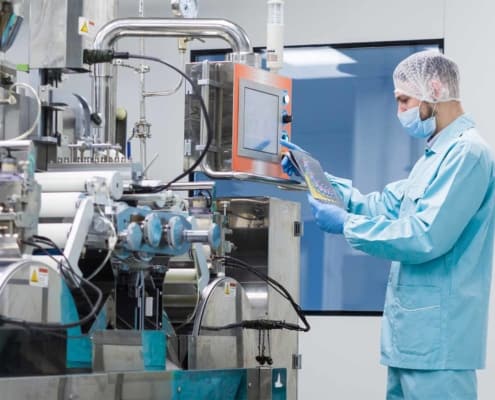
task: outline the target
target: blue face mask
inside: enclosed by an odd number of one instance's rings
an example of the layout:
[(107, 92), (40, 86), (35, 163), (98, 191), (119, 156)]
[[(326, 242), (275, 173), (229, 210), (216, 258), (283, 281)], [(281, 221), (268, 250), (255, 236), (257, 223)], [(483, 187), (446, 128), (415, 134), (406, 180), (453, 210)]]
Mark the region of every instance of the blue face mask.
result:
[(419, 106), (410, 109), (406, 111), (398, 113), (399, 120), (409, 135), (415, 138), (426, 138), (430, 136), (435, 132), (436, 128), (436, 119), (434, 115), (424, 120), (420, 119)]

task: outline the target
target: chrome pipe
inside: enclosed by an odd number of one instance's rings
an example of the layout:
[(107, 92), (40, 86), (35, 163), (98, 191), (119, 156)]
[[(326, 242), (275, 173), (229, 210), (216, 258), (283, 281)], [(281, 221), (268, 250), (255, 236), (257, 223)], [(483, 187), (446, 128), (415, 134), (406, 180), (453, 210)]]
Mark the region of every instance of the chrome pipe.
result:
[[(239, 26), (229, 21), (220, 19), (176, 19), (154, 18), (126, 18), (113, 20), (101, 28), (95, 37), (93, 48), (99, 50), (112, 48), (119, 39), (126, 37), (180, 37), (203, 38), (216, 38), (223, 39), (232, 47), (233, 51), (239, 59), (252, 52), (250, 40), (244, 30)], [(102, 136), (102, 127), (98, 127), (95, 135), (103, 142), (115, 143), (115, 128), (113, 122), (115, 118), (115, 108), (114, 104), (116, 89), (116, 76), (113, 80), (115, 65), (95, 65), (94, 70), (93, 99), (93, 110), (102, 117), (104, 133)]]
[(225, 40), (232, 48), (234, 53), (244, 54), (248, 54), (252, 52), (252, 47), (249, 38), (243, 29), (239, 26), (227, 20), (219, 19), (177, 19), (155, 18), (127, 18), (113, 20), (101, 28), (97, 34), (94, 41), (94, 49), (107, 49), (113, 47), (116, 41), (124, 37), (177, 37), (208, 38), (219, 38)]
[(218, 171), (213, 170), (206, 161), (203, 161), (200, 166), (203, 172), (209, 177), (215, 179), (228, 179), (247, 180), (259, 182), (264, 183), (276, 184), (279, 188), (283, 189), (294, 190), (307, 190), (307, 186), (304, 182), (288, 181), (284, 179), (260, 175), (252, 173), (229, 171), (224, 172)]
[[(177, 182), (173, 183), (169, 186), (168, 190), (173, 191), (180, 191), (203, 190), (210, 190), (214, 188), (216, 182), (210, 181), (200, 181), (196, 182)], [(156, 193), (126, 193), (122, 195), (121, 200), (126, 201), (163, 201), (168, 194), (165, 192), (160, 192)], [(142, 186), (148, 186), (151, 188), (155, 186), (162, 185), (164, 182), (156, 181), (147, 181), (151, 184), (146, 184)], [(131, 189), (130, 184), (126, 189), (128, 190)]]

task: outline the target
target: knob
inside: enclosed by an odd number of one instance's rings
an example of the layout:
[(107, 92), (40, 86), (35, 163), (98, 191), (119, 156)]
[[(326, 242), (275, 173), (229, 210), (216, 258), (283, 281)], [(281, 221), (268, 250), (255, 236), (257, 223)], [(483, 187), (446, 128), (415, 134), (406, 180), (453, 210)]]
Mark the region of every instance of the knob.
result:
[(173, 216), (168, 220), (166, 232), (167, 238), (167, 243), (173, 248), (179, 248), (183, 244), (184, 240), (184, 233), (185, 227), (183, 222), (181, 218), (177, 216)]
[(131, 222), (128, 226), (126, 230), (120, 234), (120, 239), (125, 243), (125, 247), (132, 251), (136, 251), (140, 248), (142, 241), (143, 237), (143, 233), (139, 224), (135, 222)]
[(292, 116), (286, 113), (285, 112), (282, 116), (282, 122), (285, 124), (291, 123), (292, 121)]
[(144, 238), (147, 243), (152, 247), (158, 247), (161, 241), (162, 237), (162, 225), (160, 217), (155, 213), (150, 213), (145, 219), (143, 224)]

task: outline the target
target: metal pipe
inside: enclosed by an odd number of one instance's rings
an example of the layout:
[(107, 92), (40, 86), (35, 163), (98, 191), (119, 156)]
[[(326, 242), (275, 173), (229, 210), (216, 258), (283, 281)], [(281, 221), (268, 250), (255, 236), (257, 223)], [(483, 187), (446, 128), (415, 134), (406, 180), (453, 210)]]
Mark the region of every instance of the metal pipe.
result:
[[(97, 34), (93, 45), (93, 49), (111, 49), (117, 41), (125, 37), (180, 37), (203, 38), (219, 38), (224, 40), (232, 47), (233, 51), (239, 59), (252, 52), (250, 40), (244, 30), (239, 26), (229, 21), (220, 19), (175, 19), (153, 18), (125, 18), (112, 21), (101, 28)], [(97, 135), (101, 141), (115, 143), (115, 131), (113, 122), (115, 118), (115, 107), (110, 103), (114, 100), (116, 91), (116, 82), (112, 78), (114, 66), (106, 66), (96, 65), (94, 71), (93, 99), (94, 111), (102, 116), (105, 134), (102, 138), (101, 128), (97, 128)]]
[[(197, 182), (177, 182), (170, 185), (169, 190), (172, 191), (180, 191), (203, 190), (211, 190), (215, 186), (215, 182), (211, 181), (199, 181)], [(165, 192), (158, 192), (160, 193), (136, 194), (123, 194), (120, 200), (127, 201), (145, 201), (149, 202), (160, 201), (164, 201), (168, 194)], [(156, 186), (163, 183), (156, 181), (154, 181), (152, 185), (148, 185), (151, 187)]]
[(234, 53), (244, 54), (248, 54), (252, 52), (250, 40), (244, 30), (239, 26), (229, 21), (221, 19), (176, 19), (154, 18), (128, 18), (124, 19), (117, 19), (107, 24), (100, 29), (95, 38), (94, 45), (94, 49), (107, 49), (113, 47), (114, 43), (123, 37), (190, 37), (197, 38), (202, 37), (222, 39), (229, 43), (232, 48)]
[(231, 171), (223, 172), (213, 170), (205, 160), (200, 165), (203, 172), (209, 177), (215, 179), (226, 179), (249, 180), (264, 183), (277, 184), (281, 189), (298, 190), (307, 190), (307, 186), (304, 182), (288, 181), (284, 179), (260, 175), (251, 173)]
[[(171, 183), (168, 189), (174, 191), (179, 191), (200, 190), (202, 189), (207, 190), (211, 190), (215, 185), (215, 181), (198, 181), (192, 182), (181, 181), (177, 182)], [(140, 186), (152, 188), (156, 186), (160, 186), (165, 184), (165, 182), (158, 180), (152, 180), (146, 179), (148, 180), (143, 180), (139, 181)]]

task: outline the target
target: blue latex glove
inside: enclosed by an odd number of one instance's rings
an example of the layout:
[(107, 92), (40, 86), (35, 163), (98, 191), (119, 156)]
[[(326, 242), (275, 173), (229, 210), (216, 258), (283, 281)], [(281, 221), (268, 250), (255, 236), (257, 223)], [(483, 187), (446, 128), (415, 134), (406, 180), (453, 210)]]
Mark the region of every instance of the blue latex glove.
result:
[[(300, 174), (299, 173), (290, 160), (287, 156), (283, 156), (281, 163), (282, 170), (288, 175), (291, 176), (295, 176), (299, 178), (301, 178)], [(284, 147), (288, 148), (290, 150), (296, 150), (304, 152), (304, 150), (300, 147), (289, 141), (284, 139), (280, 139), (280, 144)]]
[(321, 202), (315, 199), (308, 193), (308, 200), (311, 206), (314, 218), (319, 228), (326, 232), (336, 234), (343, 234), (343, 225), (348, 213), (344, 210), (334, 205)]

